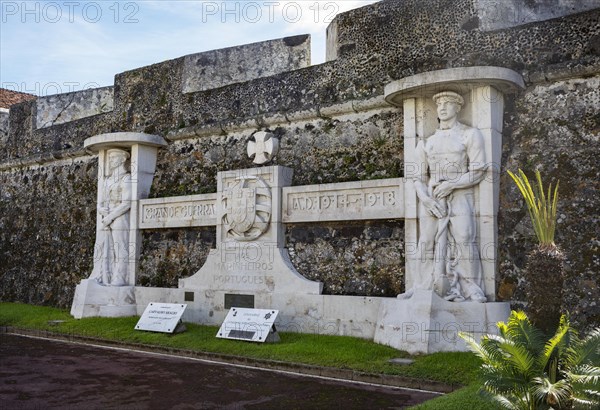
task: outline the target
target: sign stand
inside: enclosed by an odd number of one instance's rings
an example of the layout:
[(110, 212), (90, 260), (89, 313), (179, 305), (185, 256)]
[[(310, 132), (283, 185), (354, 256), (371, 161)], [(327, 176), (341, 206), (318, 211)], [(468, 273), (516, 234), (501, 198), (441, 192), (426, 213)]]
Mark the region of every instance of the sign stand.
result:
[(181, 333), (187, 330), (186, 326), (185, 325), (181, 319), (180, 319), (172, 333), (177, 334), (177, 333)]
[(272, 343), (281, 341), (279, 335), (274, 324), (278, 314), (278, 310), (241, 308), (232, 307), (222, 324), (216, 336), (217, 338), (221, 338), (237, 340), (250, 341), (261, 343), (267, 342)]
[(275, 325), (272, 325), (271, 330), (270, 328), (269, 333), (265, 341), (267, 343), (275, 343), (280, 341), (281, 340), (276, 328)]

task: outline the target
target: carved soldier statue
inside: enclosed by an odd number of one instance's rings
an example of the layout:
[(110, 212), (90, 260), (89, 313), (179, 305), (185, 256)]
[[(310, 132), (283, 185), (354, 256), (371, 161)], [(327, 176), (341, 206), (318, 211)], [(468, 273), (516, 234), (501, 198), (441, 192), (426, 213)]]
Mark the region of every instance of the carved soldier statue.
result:
[(97, 232), (93, 271), (90, 277), (105, 286), (124, 286), (128, 284), (129, 240), (129, 216), (132, 198), (131, 181), (131, 176), (124, 165), (129, 157), (129, 152), (118, 149), (107, 149), (108, 171), (100, 188), (102, 190), (101, 201), (98, 205), (98, 218), (101, 218), (101, 226)]
[(474, 188), (483, 179), (486, 165), (483, 137), (478, 129), (467, 126), (458, 121), (457, 116), (464, 103), (463, 97), (454, 92), (446, 91), (434, 95), (432, 99), (436, 102), (439, 121), (439, 128), (429, 138), (420, 140), (416, 148), (417, 160), (420, 171), (414, 180), (419, 204), (419, 238), (418, 242), (419, 274), (414, 287), (398, 297), (409, 298), (415, 289), (435, 290), (447, 300), (485, 302), (486, 298), (483, 290), (482, 269), (477, 240), (476, 210), (474, 200)]

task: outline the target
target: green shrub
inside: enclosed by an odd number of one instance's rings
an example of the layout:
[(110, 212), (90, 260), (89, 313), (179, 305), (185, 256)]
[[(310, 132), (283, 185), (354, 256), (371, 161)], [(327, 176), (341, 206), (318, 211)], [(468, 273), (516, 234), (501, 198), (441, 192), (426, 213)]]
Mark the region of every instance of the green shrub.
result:
[(514, 410), (555, 409), (600, 409), (600, 327), (584, 338), (580, 338), (577, 332), (570, 324), (567, 316), (563, 315), (555, 334), (550, 339), (546, 339), (543, 332), (533, 326), (524, 313), (512, 311), (507, 323), (498, 323), (499, 335), (487, 335), (482, 337), (480, 344), (476, 343), (469, 334), (461, 334), (470, 348), (483, 362), (481, 376), (483, 384), (482, 389), (495, 401), (505, 408)]

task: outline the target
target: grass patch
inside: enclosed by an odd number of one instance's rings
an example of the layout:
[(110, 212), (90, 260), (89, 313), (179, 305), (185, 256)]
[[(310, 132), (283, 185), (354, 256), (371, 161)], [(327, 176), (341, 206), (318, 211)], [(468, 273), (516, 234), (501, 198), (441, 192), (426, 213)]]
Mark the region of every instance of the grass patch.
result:
[[(407, 366), (396, 365), (388, 363), (389, 359), (410, 356), (406, 353), (367, 340), (350, 337), (292, 333), (281, 333), (281, 342), (273, 344), (261, 344), (215, 338), (218, 327), (186, 323), (187, 331), (176, 335), (137, 331), (133, 329), (138, 320), (138, 317), (114, 318), (88, 318), (76, 320), (67, 311), (54, 308), (12, 303), (0, 303), (0, 325), (33, 330), (46, 330), (63, 334), (98, 338), (129, 343), (134, 343), (205, 352), (339, 368), (379, 374), (397, 375), (443, 382), (451, 384), (469, 384), (475, 381), (481, 362), (474, 354), (460, 352), (413, 356), (414, 363)], [(471, 403), (465, 399), (470, 396), (479, 407), (472, 405), (473, 409), (494, 407), (482, 407), (476, 392), (477, 388), (472, 386), (440, 398), (441, 407), (418, 407), (425, 409), (451, 409), (449, 400), (457, 400), (456, 403)], [(52, 321), (64, 321), (59, 323), (52, 323)]]
[(503, 408), (479, 394), (479, 388), (477, 384), (472, 384), (454, 392), (426, 402), (420, 405), (411, 407), (412, 410), (466, 410), (464, 409), (477, 410), (481, 409), (490, 410), (500, 410)]

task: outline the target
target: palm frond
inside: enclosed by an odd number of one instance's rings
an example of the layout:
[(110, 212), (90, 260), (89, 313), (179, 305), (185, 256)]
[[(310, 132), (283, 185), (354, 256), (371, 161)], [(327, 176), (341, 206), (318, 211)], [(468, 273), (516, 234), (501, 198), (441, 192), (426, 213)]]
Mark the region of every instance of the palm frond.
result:
[(554, 241), (554, 237), (556, 222), (556, 215), (558, 199), (558, 190), (559, 182), (557, 182), (553, 192), (552, 189), (552, 184), (548, 184), (548, 192), (546, 196), (541, 179), (541, 174), (537, 169), (535, 173), (537, 182), (537, 195), (532, 187), (527, 177), (523, 171), (519, 168), (517, 176), (510, 171), (507, 171), (515, 183), (524, 198), (533, 227), (539, 242), (542, 245), (552, 245)]
[(483, 388), (487, 391), (494, 394), (501, 394), (518, 393), (521, 395), (526, 394), (529, 390), (529, 385), (520, 374), (514, 372), (514, 368), (509, 367), (501, 368), (491, 366), (482, 367), (482, 374), (484, 378)]
[(571, 326), (567, 316), (563, 315), (560, 320), (559, 326), (554, 336), (549, 340), (546, 343), (542, 353), (539, 357), (539, 363), (542, 369), (545, 369), (550, 361), (553, 357), (560, 356), (562, 352), (566, 350), (572, 337), (573, 329)]
[(580, 339), (576, 330), (571, 326), (568, 316), (562, 315), (558, 328), (552, 338), (545, 341), (540, 330), (533, 326), (524, 312), (512, 311), (506, 323), (498, 322), (499, 335), (488, 334), (481, 337), (480, 343), (476, 343), (472, 336), (461, 333), (470, 349), (483, 360), (481, 368), (482, 391), (506, 409), (543, 410), (554, 408), (572, 408), (600, 409), (600, 328), (593, 331), (585, 338)]
[(571, 371), (567, 373), (568, 377), (574, 382), (585, 384), (597, 384), (600, 388), (600, 367), (584, 364), (586, 365), (580, 365), (575, 368)]
[(544, 338), (543, 333), (533, 326), (524, 312), (520, 311), (509, 317), (507, 329), (507, 338), (509, 338), (517, 344), (524, 346), (534, 355), (536, 356), (542, 352), (544, 348)]
[(476, 342), (471, 334), (463, 332), (459, 332), (459, 336), (464, 340), (469, 350), (481, 358), (484, 363), (495, 361), (488, 351), (482, 346)]
[(491, 398), (501, 406), (506, 409), (513, 410), (521, 410), (526, 409), (528, 410), (528, 408), (523, 408), (519, 400), (517, 403), (514, 403), (515, 399), (513, 397), (512, 400), (507, 397), (500, 395), (492, 395)]
[(534, 379), (534, 384), (533, 391), (536, 401), (544, 403), (554, 408), (562, 408), (566, 407), (571, 399), (572, 393), (572, 388), (567, 379), (560, 380), (554, 383), (545, 377), (539, 377)]
[(597, 328), (592, 331), (584, 338), (577, 341), (576, 346), (572, 353), (572, 365), (576, 366), (580, 364), (589, 363), (600, 366), (600, 328)]
[(575, 388), (574, 389), (572, 400), (575, 405), (574, 407), (578, 409), (582, 408), (589, 409), (596, 409), (600, 408), (600, 392), (598, 388), (594, 389), (584, 389), (582, 390)]
[(531, 355), (526, 348), (509, 341), (507, 341), (500, 346), (506, 353), (505, 360), (513, 365), (519, 373), (523, 375), (524, 382), (534, 376), (536, 370), (535, 363), (535, 357)]

